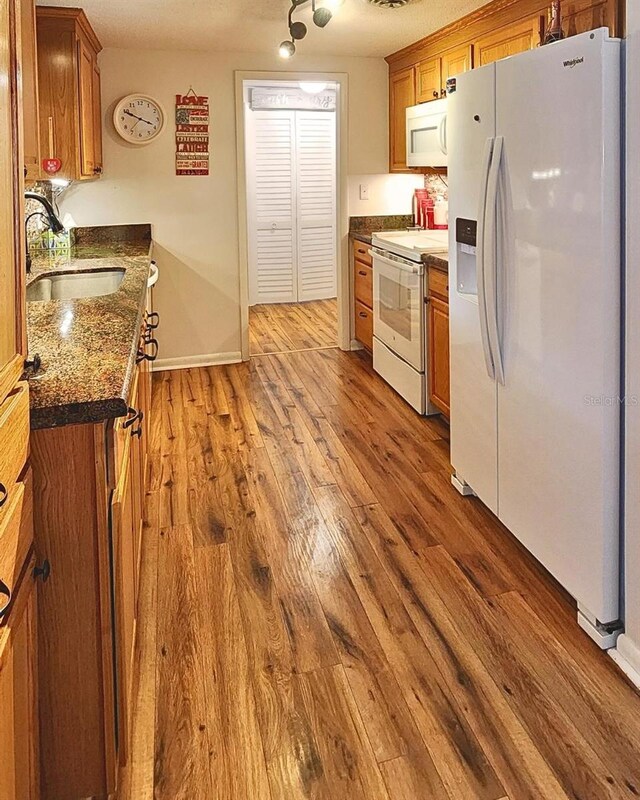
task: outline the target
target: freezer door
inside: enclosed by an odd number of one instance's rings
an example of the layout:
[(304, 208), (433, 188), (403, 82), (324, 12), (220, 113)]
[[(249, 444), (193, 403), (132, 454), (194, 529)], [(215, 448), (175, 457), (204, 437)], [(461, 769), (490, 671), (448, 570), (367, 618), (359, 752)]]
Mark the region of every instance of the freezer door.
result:
[(496, 382), (487, 366), (481, 328), (481, 316), (484, 312), (482, 297), (478, 297), (476, 236), (478, 231), (479, 210), (486, 186), (486, 174), (483, 180), (483, 163), (488, 143), (495, 135), (495, 64), (459, 75), (456, 81), (456, 90), (448, 96), (449, 206), (450, 332), (451, 384), (451, 461), (458, 477), (466, 482), (492, 511), (497, 512), (497, 395)]
[(603, 623), (618, 619), (620, 308), (620, 209), (619, 42), (608, 39), (605, 29), (574, 37), (496, 64), (497, 135), (504, 137), (502, 205), (498, 216), (504, 218), (499, 237), (499, 318), (505, 383), (498, 386), (499, 472), (499, 518), (582, 605)]

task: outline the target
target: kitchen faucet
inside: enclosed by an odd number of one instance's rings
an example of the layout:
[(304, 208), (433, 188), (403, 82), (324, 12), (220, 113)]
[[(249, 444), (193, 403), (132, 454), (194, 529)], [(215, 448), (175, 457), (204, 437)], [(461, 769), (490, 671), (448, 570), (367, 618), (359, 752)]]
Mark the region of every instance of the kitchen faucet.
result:
[(35, 212), (27, 216), (25, 220), (26, 267), (26, 272), (30, 274), (32, 261), (29, 249), (29, 244), (27, 236), (27, 226), (30, 219), (37, 214), (46, 218), (50, 229), (53, 233), (60, 233), (65, 230), (64, 226), (59, 219), (52, 205), (48, 199), (42, 195), (35, 192), (27, 191), (24, 196), (26, 200), (35, 200), (40, 202), (45, 209), (46, 215), (41, 212)]

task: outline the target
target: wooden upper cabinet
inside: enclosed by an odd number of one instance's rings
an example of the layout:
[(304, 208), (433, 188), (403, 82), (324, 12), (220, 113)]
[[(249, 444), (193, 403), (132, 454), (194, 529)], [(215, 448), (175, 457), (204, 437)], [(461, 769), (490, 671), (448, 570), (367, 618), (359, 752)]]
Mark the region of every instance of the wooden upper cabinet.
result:
[(416, 104), (415, 81), (416, 70), (412, 67), (395, 73), (390, 76), (390, 171), (407, 171), (406, 136), (406, 109)]
[(94, 177), (95, 161), (95, 143), (94, 138), (95, 116), (93, 95), (94, 91), (94, 57), (92, 51), (84, 39), (80, 37), (77, 44), (78, 48), (78, 73), (80, 132), (80, 158), (81, 173), (83, 177)]
[(18, 117), (19, 103), (14, 102), (20, 93), (20, 44), (16, 37), (19, 27), (13, 14), (20, 8), (12, 2), (0, 2), (0, 40), (4, 44), (0, 48), (0, 75), (4, 77), (0, 82), (0, 403), (13, 388), (23, 370), (23, 362), (25, 353), (24, 314), (25, 305), (24, 290), (24, 232), (22, 222), (24, 218), (22, 141)]
[(465, 45), (446, 52), (441, 58), (441, 68), (442, 96), (446, 95), (446, 85), (448, 79), (472, 69), (474, 65), (473, 60), (473, 45)]
[(41, 176), (41, 164), (39, 134), (39, 120), (37, 68), (36, 19), (35, 0), (21, 0), (20, 7), (21, 73), (22, 124), (23, 132), (23, 159), (26, 172), (25, 178), (27, 182), (37, 181)]
[(58, 177), (74, 180), (90, 179), (100, 175), (102, 168), (102, 145), (100, 95), (100, 75), (97, 60), (101, 45), (82, 9), (37, 6), (37, 21), (40, 137), (42, 157), (58, 157), (63, 162)]
[(523, 21), (505, 26), (476, 41), (474, 45), (474, 52), (477, 66), (483, 66), (512, 55), (532, 49), (540, 44), (541, 17), (537, 15)]
[(416, 68), (416, 102), (421, 103), (431, 101), (440, 97), (442, 88), (442, 82), (441, 59), (438, 57), (425, 60), (419, 63)]

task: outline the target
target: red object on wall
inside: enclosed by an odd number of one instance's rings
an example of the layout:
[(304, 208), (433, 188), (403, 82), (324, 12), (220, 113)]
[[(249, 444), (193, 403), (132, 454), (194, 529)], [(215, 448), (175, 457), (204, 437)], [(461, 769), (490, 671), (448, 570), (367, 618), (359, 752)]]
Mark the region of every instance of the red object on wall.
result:
[(45, 158), (42, 162), (42, 167), (44, 171), (48, 174), (55, 174), (59, 172), (61, 168), (62, 164), (61, 160), (58, 158)]

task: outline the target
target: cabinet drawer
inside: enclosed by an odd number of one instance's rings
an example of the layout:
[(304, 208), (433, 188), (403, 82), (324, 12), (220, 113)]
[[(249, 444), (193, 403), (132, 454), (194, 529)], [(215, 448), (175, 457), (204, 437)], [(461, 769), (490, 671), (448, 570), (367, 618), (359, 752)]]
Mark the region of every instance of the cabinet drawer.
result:
[(372, 268), (356, 260), (354, 263), (354, 291), (356, 300), (370, 308), (373, 306), (373, 277)]
[(28, 387), (27, 383), (21, 383), (4, 401), (0, 406), (0, 521), (2, 521), (5, 512), (12, 499), (11, 494), (18, 478), (27, 460), (29, 443), (29, 410)]
[(29, 470), (23, 482), (15, 483), (5, 512), (0, 520), (0, 577), (2, 593), (0, 595), (0, 609), (4, 608), (9, 598), (8, 593), (14, 594), (25, 563), (29, 555), (33, 542), (33, 514), (31, 473)]
[(355, 240), (353, 247), (354, 254), (354, 258), (362, 262), (367, 266), (372, 267), (372, 259), (369, 253), (370, 245), (364, 243), (360, 241)]
[(433, 267), (429, 267), (429, 294), (439, 297), (446, 302), (448, 302), (449, 293), (448, 292), (448, 274), (443, 271)]
[(362, 343), (368, 350), (372, 351), (373, 327), (373, 314), (372, 310), (361, 303), (356, 301), (355, 306), (355, 338)]

